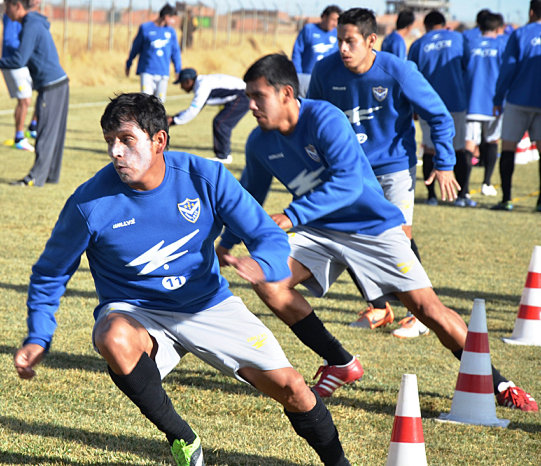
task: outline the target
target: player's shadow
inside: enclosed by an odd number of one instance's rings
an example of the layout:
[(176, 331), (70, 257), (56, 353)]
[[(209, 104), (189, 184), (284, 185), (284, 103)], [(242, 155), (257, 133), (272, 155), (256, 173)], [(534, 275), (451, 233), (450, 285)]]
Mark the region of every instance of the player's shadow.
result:
[[(5, 430), (17, 435), (34, 435), (44, 438), (57, 438), (65, 442), (72, 442), (107, 452), (123, 452), (135, 454), (156, 464), (163, 463), (164, 459), (170, 457), (169, 449), (166, 441), (161, 441), (150, 439), (142, 439), (134, 436), (122, 435), (114, 435), (42, 422), (27, 422), (18, 418), (7, 416), (0, 416), (0, 423)], [(293, 466), (299, 464), (261, 455), (250, 455), (218, 449), (204, 450), (206, 464), (229, 464)], [(88, 464), (88, 462), (71, 461), (66, 459), (64, 454), (61, 458), (53, 455), (37, 455), (0, 451), (0, 464), (55, 464), (78, 465)], [(148, 463), (109, 461), (97, 462), (93, 461), (92, 465), (135, 465)]]

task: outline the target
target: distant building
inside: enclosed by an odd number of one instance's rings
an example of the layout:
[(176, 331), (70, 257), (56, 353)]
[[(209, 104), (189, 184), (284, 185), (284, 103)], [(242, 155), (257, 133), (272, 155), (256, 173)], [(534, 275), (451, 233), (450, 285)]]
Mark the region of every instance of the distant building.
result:
[(438, 10), (447, 16), (450, 11), (450, 0), (386, 0), (386, 13), (390, 14), (397, 13), (403, 9), (406, 8), (412, 9), (415, 13), (425, 14), (434, 9)]

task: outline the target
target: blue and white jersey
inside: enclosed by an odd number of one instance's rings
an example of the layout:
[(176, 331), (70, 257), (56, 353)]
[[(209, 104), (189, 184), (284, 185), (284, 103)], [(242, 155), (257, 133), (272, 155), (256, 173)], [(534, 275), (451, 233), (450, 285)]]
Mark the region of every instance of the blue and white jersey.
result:
[(501, 106), (505, 98), (511, 104), (530, 107), (541, 108), (541, 25), (541, 21), (528, 24), (517, 29), (509, 36), (503, 55), (501, 68), (496, 87), (496, 92), (493, 101), (494, 105)]
[(187, 153), (165, 152), (166, 173), (159, 187), (149, 191), (132, 190), (120, 180), (112, 164), (106, 166), (74, 192), (65, 205), (42, 255), (33, 267), (28, 294), (28, 337), (25, 342), (49, 347), (56, 325), (54, 314), (68, 282), (78, 267), (82, 253), (86, 253), (98, 296), (99, 304), (94, 313), (95, 317), (103, 304), (120, 301), (146, 308), (185, 313), (196, 313), (220, 302), (232, 294), (225, 279), (221, 276), (214, 243), (225, 224), (243, 240), (254, 259), (259, 263), (268, 281), (282, 280), (290, 275), (287, 263), (289, 248), (287, 237), (223, 165)]
[(465, 82), (465, 42), (462, 34), (444, 29), (437, 29), (429, 32), (417, 40), (411, 45), (408, 55), (408, 59), (416, 63), (421, 72), (440, 96), (450, 112), (461, 112), (467, 109), (467, 94)]
[(295, 66), (297, 73), (310, 74), (316, 62), (337, 50), (337, 34), (336, 29), (329, 31), (322, 30), (317, 24), (310, 23), (305, 25), (298, 35), (293, 48), (292, 55), (292, 61)]
[(408, 59), (407, 58), (406, 44), (402, 36), (395, 31), (392, 32), (392, 33), (386, 36), (382, 42), (381, 46), (381, 50), (386, 52), (391, 53), (404, 60)]
[(455, 132), (452, 118), (441, 99), (412, 62), (402, 60), (391, 54), (384, 52), (375, 52), (375, 60), (371, 68), (366, 72), (361, 74), (353, 73), (345, 67), (338, 52), (319, 62), (314, 68), (308, 93), (309, 98), (329, 101), (345, 113), (376, 175), (386, 174), (408, 169), (416, 164), (416, 146), (413, 113), (417, 113), (431, 126), (431, 137), (436, 149), (435, 167), (440, 170), (452, 170), (455, 163), (455, 154), (452, 143)]
[(20, 42), (20, 36), (22, 29), (21, 23), (17, 21), (12, 21), (4, 12), (3, 17), (3, 29), (2, 52), (2, 57), (8, 57), (12, 55), (19, 48)]
[(167, 26), (158, 26), (152, 21), (140, 25), (138, 32), (132, 44), (131, 50), (125, 68), (130, 69), (134, 58), (139, 54), (138, 64), (136, 72), (138, 74), (145, 73), (164, 76), (170, 76), (170, 63), (173, 62), (175, 71), (178, 75), (181, 69), (181, 59), (180, 48), (174, 28)]
[(466, 51), (466, 81), (468, 92), (468, 107), (467, 111), (468, 115), (473, 116), (478, 120), (480, 115), (489, 118), (493, 118), (493, 99), (495, 91), (501, 63), (502, 55), (505, 45), (504, 41), (499, 37), (493, 37), (479, 36), (467, 42)]
[(190, 105), (187, 109), (175, 115), (173, 119), (174, 123), (178, 125), (187, 123), (197, 116), (205, 105), (223, 105), (233, 101), (238, 98), (246, 98), (245, 94), (246, 84), (242, 79), (233, 76), (221, 74), (212, 74), (210, 75), (198, 75), (195, 81), (193, 90), (194, 96)]
[[(283, 210), (294, 226), (303, 225), (323, 229), (371, 235), (377, 235), (388, 229), (404, 223), (404, 218), (400, 210), (386, 199), (365, 155), (354, 134), (344, 113), (328, 102), (301, 99), (299, 118), (292, 134), (284, 135), (277, 130), (265, 131), (258, 127), (253, 130), (246, 143), (246, 163), (240, 182), (262, 205), (269, 190), (273, 176), (277, 178), (293, 196), (293, 201)], [(227, 248), (232, 247), (238, 240), (231, 228), (227, 228), (222, 237), (221, 244)]]

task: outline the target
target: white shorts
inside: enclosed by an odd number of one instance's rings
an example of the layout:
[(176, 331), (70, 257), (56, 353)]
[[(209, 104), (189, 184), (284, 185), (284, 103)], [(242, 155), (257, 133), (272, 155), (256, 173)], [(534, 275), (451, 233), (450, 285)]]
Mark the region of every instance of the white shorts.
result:
[(24, 99), (32, 98), (32, 89), (33, 83), (27, 66), (22, 68), (14, 69), (1, 69), (11, 98)]
[(541, 141), (541, 108), (519, 106), (507, 102), (505, 105), (503, 115), (502, 140), (514, 142), (518, 143), (522, 138), (527, 130), (531, 141)]
[[(453, 139), (453, 147), (455, 151), (464, 149), (466, 137), (466, 111), (461, 112), (452, 112), (451, 115), (454, 122), (455, 132), (455, 136)], [(430, 126), (426, 121), (419, 119), (421, 130), (422, 128), (422, 143), (426, 148), (434, 150), (434, 146), (430, 136)]]
[(299, 87), (299, 97), (303, 97), (302, 98), (306, 97), (308, 90), (311, 78), (311, 74), (303, 73), (298, 73)]
[(413, 221), (416, 175), (416, 165), (409, 169), (377, 176), (378, 181), (382, 187), (385, 198), (398, 207), (402, 212), (406, 221), (404, 225), (411, 226)]
[(500, 114), (498, 117), (492, 117), (486, 120), (478, 120), (468, 117), (466, 128), (466, 140), (474, 142), (476, 145), (480, 145), (483, 141), (491, 143), (497, 142), (501, 138), (502, 122), (502, 118)]
[[(146, 309), (122, 302), (107, 304), (101, 309), (94, 327), (110, 312), (128, 314), (140, 323), (157, 342), (158, 348), (155, 358), (162, 379), (176, 366), (184, 355), (189, 352), (225, 374), (247, 382), (238, 375), (238, 370), (244, 367), (251, 367), (265, 371), (283, 368), (291, 366), (280, 345), (270, 330), (253, 314), (248, 310), (239, 297), (233, 296), (215, 306), (193, 314)], [(92, 340), (94, 344), (94, 330)]]
[(156, 75), (147, 73), (141, 73), (140, 77), (141, 87), (141, 92), (146, 94), (153, 95), (159, 98), (162, 103), (164, 103), (166, 99), (169, 76)]
[(304, 227), (297, 227), (289, 234), (290, 256), (308, 268), (314, 276), (302, 283), (315, 297), (324, 296), (332, 284), (346, 268), (350, 270), (358, 287), (362, 289), (364, 298), (369, 301), (396, 293), (431, 287), (431, 283), (421, 264), (411, 249), (411, 243), (400, 226), (389, 229), (377, 236), (364, 235)]

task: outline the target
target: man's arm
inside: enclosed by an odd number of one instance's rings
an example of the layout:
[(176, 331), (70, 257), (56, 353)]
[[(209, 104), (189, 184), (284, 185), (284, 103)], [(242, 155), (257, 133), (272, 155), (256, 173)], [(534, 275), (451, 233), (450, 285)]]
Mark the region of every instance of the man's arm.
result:
[(131, 68), (133, 61), (137, 55), (141, 53), (142, 48), (144, 40), (144, 35), (142, 26), (140, 26), (138, 30), (137, 34), (133, 41), (129, 56), (126, 62), (126, 66), (125, 70), (126, 76), (129, 76), (129, 72)]
[(187, 109), (178, 113), (172, 117), (172, 123), (176, 125), (180, 125), (188, 123), (196, 117), (205, 105), (206, 102), (212, 90), (211, 84), (204, 78), (199, 78), (194, 85), (194, 96), (190, 105)]
[(173, 28), (172, 36), (171, 41), (172, 39), (172, 50), (171, 59), (173, 63), (176, 75), (177, 74), (178, 75), (182, 69), (181, 54), (179, 43), (177, 39), (176, 33)]
[(32, 54), (36, 44), (39, 39), (39, 31), (36, 29), (28, 27), (23, 27), (20, 38), (20, 45), (11, 56), (0, 58), (0, 68), (17, 69), (26, 66)]
[(496, 88), (493, 100), (494, 107), (498, 108), (500, 113), (506, 95), (514, 79), (517, 67), (519, 52), (518, 42), (514, 31), (509, 38), (505, 47), (502, 57), (502, 61), (498, 77), (496, 84)]
[(292, 61), (298, 74), (303, 72), (302, 67), (302, 55), (304, 51), (305, 46), (304, 41), (304, 27), (299, 33), (294, 44), (292, 52)]

